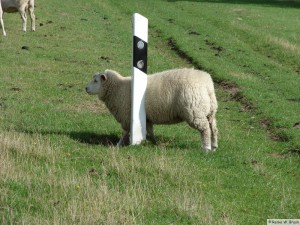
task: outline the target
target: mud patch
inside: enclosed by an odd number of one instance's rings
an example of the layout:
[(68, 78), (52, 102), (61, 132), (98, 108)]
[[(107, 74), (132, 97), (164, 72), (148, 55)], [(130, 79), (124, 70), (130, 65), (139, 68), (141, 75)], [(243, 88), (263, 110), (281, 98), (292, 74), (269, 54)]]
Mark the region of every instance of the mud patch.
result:
[(280, 142), (287, 142), (289, 141), (289, 137), (284, 132), (280, 130), (276, 132), (277, 131), (268, 130), (268, 133), (270, 137), (273, 141)]
[(199, 36), (200, 34), (200, 33), (195, 31), (191, 31), (187, 34), (192, 35), (194, 35)]
[(220, 56), (220, 53), (224, 51), (224, 48), (222, 46), (218, 46), (215, 42), (212, 42), (206, 39), (205, 42), (206, 45), (210, 47), (210, 49), (216, 52), (215, 56)]
[(300, 98), (290, 98), (292, 99), (287, 99), (288, 101), (293, 102), (300, 102)]
[(168, 23), (175, 24), (175, 20), (171, 18), (166, 21), (170, 22)]
[(238, 85), (233, 82), (227, 81), (222, 81), (218, 83), (221, 88), (230, 94), (231, 99), (240, 103), (242, 107), (242, 111), (254, 111), (254, 107), (252, 103), (242, 94), (242, 90), (238, 87)]
[(218, 52), (221, 52), (225, 49), (223, 47), (219, 46), (218, 47), (214, 46), (210, 49), (214, 50)]
[(110, 59), (108, 56), (101, 56), (99, 59), (108, 63), (112, 62), (111, 61), (111, 57)]
[(17, 92), (21, 91), (21, 88), (17, 87), (13, 87), (9, 89), (12, 91)]
[(300, 146), (294, 148), (289, 150), (287, 154), (292, 155), (296, 155), (300, 157)]
[(276, 128), (272, 125), (271, 121), (267, 118), (264, 118), (260, 120), (260, 124), (266, 131), (270, 139), (277, 142), (288, 142), (289, 140), (289, 139), (288, 135), (284, 132), (284, 128)]
[(76, 85), (72, 84), (66, 84), (61, 83), (57, 84), (57, 86), (58, 87), (64, 90), (68, 90), (74, 87)]
[(296, 128), (300, 129), (300, 121), (298, 122), (296, 122), (293, 127)]
[(269, 119), (265, 118), (264, 118), (260, 120), (260, 123), (263, 128), (264, 128), (267, 133), (268, 137), (272, 140), (278, 142), (284, 142), (284, 139), (279, 136), (281, 135), (278, 135), (275, 133), (273, 127), (272, 129), (272, 125)]
[(297, 156), (300, 157), (300, 146), (297, 147), (297, 146), (294, 147), (284, 152), (280, 153), (272, 153), (269, 155), (273, 158), (276, 158), (281, 159), (288, 158), (293, 156)]
[(222, 87), (223, 91), (224, 90), (230, 94), (232, 96), (237, 94), (240, 90), (240, 89), (235, 83), (227, 81), (223, 81), (218, 84)]
[(240, 102), (242, 105), (242, 111), (245, 111), (250, 112), (250, 111), (254, 112), (255, 110), (255, 109), (253, 105), (242, 93), (243, 92), (237, 92), (233, 97), (234, 100)]
[(264, 118), (260, 120), (260, 123), (263, 128), (268, 129), (271, 125), (271, 123), (269, 119), (265, 118)]
[[(194, 64), (196, 64), (193, 59), (192, 57), (191, 57), (179, 48), (175, 40), (171, 37), (167, 39), (167, 43), (171, 48), (171, 50), (175, 51), (179, 57), (186, 61), (190, 64), (196, 65)], [(199, 69), (204, 69), (202, 68), (197, 65), (195, 66)]]

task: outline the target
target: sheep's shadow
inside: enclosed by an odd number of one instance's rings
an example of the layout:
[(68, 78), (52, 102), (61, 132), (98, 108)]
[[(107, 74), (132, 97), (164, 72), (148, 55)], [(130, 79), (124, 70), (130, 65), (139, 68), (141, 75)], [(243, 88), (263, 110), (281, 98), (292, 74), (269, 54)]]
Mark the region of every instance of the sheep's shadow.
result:
[(20, 130), (18, 131), (30, 134), (39, 133), (43, 135), (62, 135), (67, 136), (69, 137), (75, 141), (86, 144), (94, 145), (111, 146), (117, 145), (118, 142), (120, 137), (114, 134), (98, 134), (93, 132), (85, 131), (72, 131), (68, 132), (60, 131), (54, 131), (44, 130), (36, 131), (30, 130), (24, 129), (26, 130)]
[[(65, 131), (43, 130), (37, 130), (19, 129), (18, 131), (23, 133), (32, 134), (51, 135), (66, 136), (75, 141), (79, 143), (90, 145), (97, 145), (107, 147), (116, 146), (121, 136), (114, 134), (100, 134), (90, 131), (71, 131), (69, 132)], [(168, 148), (168, 147), (172, 148), (176, 147), (177, 148), (190, 148), (192, 143), (188, 142), (179, 143), (172, 137), (168, 137), (164, 136), (157, 134), (159, 135), (155, 135), (155, 140), (149, 140), (149, 137), (145, 143), (145, 146), (154, 146)]]
[(114, 134), (98, 134), (91, 132), (69, 132), (68, 134), (70, 138), (81, 143), (93, 145), (112, 146), (116, 145), (118, 142), (120, 137)]

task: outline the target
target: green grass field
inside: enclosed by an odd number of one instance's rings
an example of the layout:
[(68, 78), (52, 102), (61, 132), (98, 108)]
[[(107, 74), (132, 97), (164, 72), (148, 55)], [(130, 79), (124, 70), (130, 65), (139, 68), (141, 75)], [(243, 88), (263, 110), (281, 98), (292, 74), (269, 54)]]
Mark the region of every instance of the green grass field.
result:
[[(36, 1), (36, 32), (23, 33), (21, 20), (18, 14), (3, 14), (7, 37), (0, 37), (0, 224), (173, 224), (250, 225), (267, 224), (267, 218), (300, 218), (300, 130), (296, 124), (300, 119), (300, 13), (300, 1), (256, 0), (252, 1), (242, 0), (187, 1), (165, 0), (146, 1), (90, 0), (81, 3), (68, 0)], [(128, 77), (131, 73), (132, 15), (136, 11), (149, 18), (149, 34), (148, 69), (149, 73), (180, 67), (194, 67), (210, 72), (215, 82), (219, 108), (217, 116), (220, 135), (218, 150), (212, 154), (206, 154), (202, 151), (198, 132), (184, 123), (165, 126), (155, 126), (154, 131), (158, 140), (157, 146), (147, 142), (140, 146), (114, 147), (121, 135), (121, 128), (98, 98), (85, 93), (85, 87), (94, 73), (108, 68), (116, 70)]]

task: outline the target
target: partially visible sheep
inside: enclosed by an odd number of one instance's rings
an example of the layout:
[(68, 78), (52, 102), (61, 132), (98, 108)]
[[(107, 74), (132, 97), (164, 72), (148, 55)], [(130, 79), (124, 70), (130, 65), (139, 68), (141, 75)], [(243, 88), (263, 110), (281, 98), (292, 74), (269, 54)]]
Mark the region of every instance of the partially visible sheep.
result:
[(2, 28), (3, 35), (6, 36), (5, 28), (4, 27), (3, 16), (3, 12), (1, 2), (0, 3), (0, 24)]
[[(218, 148), (217, 137), (218, 131), (216, 125), (217, 102), (215, 94), (213, 82), (209, 74), (202, 71), (191, 69), (176, 69), (154, 74), (148, 76), (148, 80), (145, 98), (145, 105), (147, 121), (147, 135), (154, 140), (153, 129), (153, 124), (171, 124), (186, 121), (192, 127), (196, 129), (200, 132), (204, 150), (209, 151)], [(131, 77), (124, 77), (112, 70), (107, 70), (103, 73), (95, 73), (93, 80), (86, 86), (86, 92), (92, 95), (98, 95), (99, 99), (103, 101), (115, 118), (121, 125), (123, 129), (123, 135), (118, 144), (122, 145), (129, 142), (131, 114)]]
[(4, 37), (6, 34), (4, 27), (3, 18), (3, 12), (9, 12), (7, 13), (15, 12), (19, 12), (21, 16), (23, 23), (22, 27), (24, 32), (26, 32), (27, 22), (27, 17), (26, 12), (28, 9), (30, 14), (31, 20), (31, 25), (32, 31), (35, 31), (35, 23), (34, 4), (34, 0), (0, 0), (1, 1), (0, 8), (0, 21)]

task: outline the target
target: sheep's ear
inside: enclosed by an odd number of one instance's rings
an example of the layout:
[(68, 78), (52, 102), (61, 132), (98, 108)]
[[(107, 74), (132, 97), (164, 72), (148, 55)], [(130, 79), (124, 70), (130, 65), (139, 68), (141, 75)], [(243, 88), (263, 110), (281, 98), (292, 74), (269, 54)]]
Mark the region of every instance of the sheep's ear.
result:
[(107, 75), (105, 74), (100, 74), (100, 78), (102, 82), (103, 81), (107, 80)]

